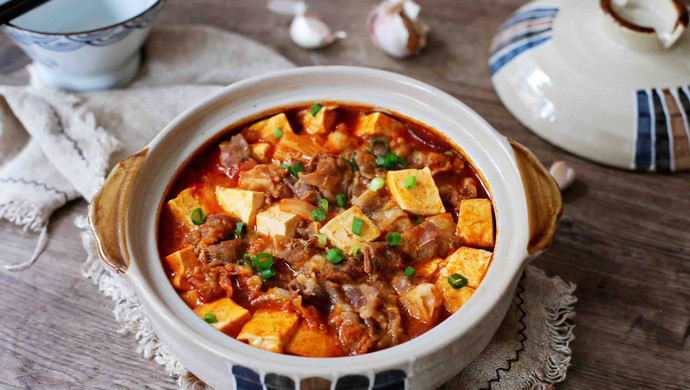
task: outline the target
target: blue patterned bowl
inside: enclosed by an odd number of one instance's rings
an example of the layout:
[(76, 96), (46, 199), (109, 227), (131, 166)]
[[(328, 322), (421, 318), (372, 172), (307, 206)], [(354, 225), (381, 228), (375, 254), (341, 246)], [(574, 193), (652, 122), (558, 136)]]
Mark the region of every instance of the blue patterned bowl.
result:
[(165, 0), (91, 0), (87, 2), (80, 0), (53, 0), (13, 20), (3, 27), (8, 36), (28, 55), (34, 60), (38, 76), (47, 85), (71, 90), (86, 91), (122, 86), (133, 79), (137, 72), (141, 59), (140, 49), (149, 32), (151, 23), (165, 3)]

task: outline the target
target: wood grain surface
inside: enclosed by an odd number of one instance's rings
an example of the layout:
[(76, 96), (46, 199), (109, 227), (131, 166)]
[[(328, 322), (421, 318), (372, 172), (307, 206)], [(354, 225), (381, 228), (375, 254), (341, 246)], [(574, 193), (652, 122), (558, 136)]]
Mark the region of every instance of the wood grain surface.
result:
[[(562, 389), (690, 389), (690, 350), (687, 340), (690, 330), (690, 174), (662, 175), (632, 173), (600, 166), (570, 155), (538, 138), (522, 126), (504, 109), (491, 87), (487, 63), (487, 46), (496, 28), (523, 0), (420, 0), (424, 18), (432, 27), (429, 45), (421, 56), (402, 61), (389, 58), (373, 47), (365, 31), (365, 18), (373, 0), (312, 1), (312, 11), (323, 16), (333, 28), (347, 30), (349, 38), (321, 51), (309, 52), (296, 48), (289, 40), (287, 29), (290, 19), (267, 12), (264, 0), (169, 0), (156, 23), (206, 23), (235, 31), (267, 44), (299, 65), (344, 64), (374, 67), (402, 73), (437, 86), (462, 100), (490, 122), (498, 131), (529, 147), (546, 164), (563, 158), (578, 171), (576, 184), (564, 194), (565, 208), (553, 246), (534, 263), (551, 274), (579, 284), (573, 361)], [(20, 272), (0, 271), (0, 389), (176, 389), (175, 383), (160, 366), (137, 355), (134, 337), (119, 335), (112, 313), (112, 302), (81, 276), (80, 268), (85, 256), (73, 219), (87, 210), (85, 201), (75, 201), (52, 216), (49, 246), (34, 268)], [(0, 265), (22, 261), (29, 257), (38, 238), (4, 222), (0, 224)], [(26, 72), (18, 69), (27, 62), (5, 36), (1, 36), (0, 53), (16, 56), (16, 61), (0, 65), (1, 83), (18, 84), (26, 82)]]

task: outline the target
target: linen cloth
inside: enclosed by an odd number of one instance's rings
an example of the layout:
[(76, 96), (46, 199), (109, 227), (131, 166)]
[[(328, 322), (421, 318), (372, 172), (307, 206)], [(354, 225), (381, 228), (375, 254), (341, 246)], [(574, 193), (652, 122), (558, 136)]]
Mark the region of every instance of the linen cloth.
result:
[[(141, 149), (175, 116), (201, 99), (219, 90), (222, 86), (250, 76), (295, 66), (282, 56), (255, 42), (235, 34), (204, 26), (173, 26), (154, 28), (145, 48), (145, 62), (137, 79), (126, 89), (76, 94), (68, 94), (43, 87), (32, 77), (32, 87), (0, 87), (0, 216), (28, 229), (43, 232), (41, 241), (45, 241), (45, 227), (52, 212), (70, 200), (80, 197), (90, 200), (103, 183), (104, 175), (115, 162)], [(564, 379), (570, 359), (569, 343), (573, 338), (572, 334), (575, 298), (571, 295), (575, 288), (530, 266), (521, 281), (515, 301), (495, 338), (479, 358), (445, 386), (449, 389), (497, 389), (546, 388)], [(82, 237), (88, 256), (83, 268), (84, 275), (94, 281), (102, 292), (115, 301), (115, 318), (122, 323), (122, 332), (134, 334), (140, 344), (138, 352), (164, 365), (168, 374), (176, 378), (180, 389), (201, 389), (207, 387), (185, 369), (158, 339), (143, 311), (141, 304), (125, 278), (109, 271), (101, 264), (84, 217), (76, 222), (83, 230)]]

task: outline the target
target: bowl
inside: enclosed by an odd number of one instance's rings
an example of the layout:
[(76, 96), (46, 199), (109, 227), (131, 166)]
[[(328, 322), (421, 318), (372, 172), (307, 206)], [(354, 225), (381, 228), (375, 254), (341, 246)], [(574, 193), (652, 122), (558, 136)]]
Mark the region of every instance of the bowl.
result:
[[(282, 388), (320, 389), (399, 388), (430, 389), (438, 386), (459, 372), (481, 352), (493, 336), (513, 299), (515, 288), (525, 266), (551, 243), (561, 210), (560, 192), (552, 178), (529, 150), (499, 134), (484, 120), (457, 99), (433, 87), (402, 75), (366, 68), (330, 66), (292, 69), (253, 78), (233, 84), (178, 116), (144, 149), (119, 163), (109, 175), (103, 188), (94, 198), (90, 207), (89, 218), (103, 261), (131, 281), (159, 337), (190, 371), (217, 389)], [(397, 346), (364, 355), (332, 358), (307, 358), (272, 353), (244, 344), (210, 327), (182, 301), (170, 283), (161, 263), (156, 239), (158, 218), (169, 185), (194, 153), (223, 134), (224, 129), (258, 119), (266, 112), (282, 107), (308, 104), (320, 101), (333, 101), (381, 108), (418, 121), (439, 131), (460, 148), (478, 172), (493, 199), (497, 231), (493, 262), (477, 291), (459, 311), (423, 335)]]
[(43, 5), (15, 19), (3, 26), (4, 31), (24, 52), (34, 60), (38, 76), (45, 85), (71, 90), (84, 91), (110, 88), (125, 85), (135, 77), (141, 61), (141, 48), (150, 30), (151, 23), (163, 6), (166, 0), (51, 0)]

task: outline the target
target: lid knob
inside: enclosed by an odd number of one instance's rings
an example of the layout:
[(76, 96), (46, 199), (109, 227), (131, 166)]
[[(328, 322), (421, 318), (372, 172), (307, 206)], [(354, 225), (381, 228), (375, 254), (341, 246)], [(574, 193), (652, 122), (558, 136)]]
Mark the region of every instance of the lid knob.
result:
[(601, 0), (600, 4), (606, 29), (613, 38), (634, 49), (647, 50), (669, 49), (683, 34), (688, 24), (688, 10), (682, 0)]

